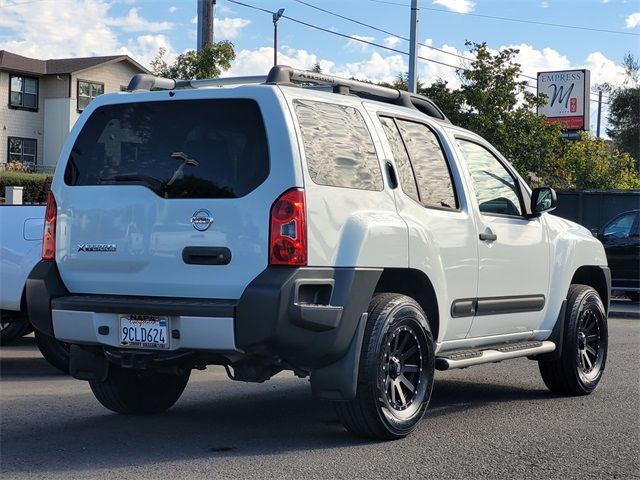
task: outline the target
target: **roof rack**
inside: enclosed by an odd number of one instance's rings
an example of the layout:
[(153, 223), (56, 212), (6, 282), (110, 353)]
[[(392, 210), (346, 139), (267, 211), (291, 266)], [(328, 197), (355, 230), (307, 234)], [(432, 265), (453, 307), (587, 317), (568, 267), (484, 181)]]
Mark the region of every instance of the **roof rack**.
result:
[(331, 87), (334, 93), (349, 95), (353, 94), (360, 97), (415, 109), (427, 115), (451, 123), (435, 103), (425, 96), (355, 80), (347, 79), (319, 73), (297, 69), (287, 66), (279, 65), (271, 68), (268, 76), (252, 76), (195, 80), (183, 80), (169, 79), (146, 74), (137, 74), (131, 79), (127, 91), (153, 90), (151, 89), (170, 90), (178, 88), (197, 88), (215, 86), (223, 86), (258, 83), (277, 85), (289, 85), (310, 84), (325, 85)]

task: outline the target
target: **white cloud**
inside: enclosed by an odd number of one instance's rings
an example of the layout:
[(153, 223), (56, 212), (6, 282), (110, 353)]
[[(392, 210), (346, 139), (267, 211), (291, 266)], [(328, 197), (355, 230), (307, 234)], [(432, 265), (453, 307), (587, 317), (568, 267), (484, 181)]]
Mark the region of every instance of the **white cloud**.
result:
[(169, 64), (174, 61), (178, 53), (174, 51), (168, 38), (164, 34), (153, 35), (152, 34), (139, 36), (135, 39), (129, 39), (126, 46), (121, 47), (117, 53), (128, 55), (139, 63), (148, 68), (151, 62), (156, 56), (160, 48), (165, 48), (164, 60)]
[(541, 6), (544, 10), (545, 9), (549, 8), (549, 2), (545, 0), (544, 0), (541, 2)]
[(197, 24), (198, 22), (198, 16), (194, 16), (191, 20), (190, 23), (193, 24)]
[(352, 35), (351, 38), (347, 42), (345, 46), (352, 50), (360, 52), (365, 52), (369, 49), (370, 45), (362, 42), (373, 42), (375, 39), (375, 37), (367, 36), (356, 35)]
[(402, 42), (402, 39), (399, 38), (394, 36), (388, 36), (390, 37), (386, 37), (383, 41), (385, 46), (392, 48), (394, 48)]
[(640, 12), (630, 14), (625, 20), (626, 26), (626, 28), (633, 28), (637, 27), (640, 23)]
[(173, 28), (174, 24), (170, 22), (151, 22), (139, 16), (138, 12), (139, 8), (131, 8), (126, 17), (114, 18), (106, 18), (104, 24), (120, 28), (127, 32), (158, 32), (170, 30)]
[(65, 8), (61, 8), (54, 2), (42, 2), (36, 15), (30, 6), (5, 9), (0, 17), (0, 27), (6, 28), (12, 32), (10, 39), (0, 43), (0, 48), (22, 55), (41, 59), (126, 54), (145, 66), (155, 57), (159, 48), (164, 47), (167, 51), (167, 57), (170, 61), (176, 56), (168, 38), (161, 34), (146, 34), (127, 39), (125, 43), (119, 40), (114, 29), (116, 24), (130, 28), (144, 24), (154, 24), (143, 19), (136, 13), (120, 19), (108, 16), (113, 4), (107, 0), (67, 0)]
[(474, 10), (476, 4), (472, 1), (468, 0), (433, 0), (433, 4), (441, 5), (453, 11), (460, 13), (468, 13)]
[(220, 19), (216, 17), (214, 20), (214, 34), (216, 41), (222, 39), (236, 39), (240, 34), (242, 29), (250, 24), (251, 20), (240, 18), (224, 18)]
[(171, 13), (175, 13), (177, 11), (177, 7), (173, 6), (171, 6), (170, 8), (169, 6), (168, 12)]

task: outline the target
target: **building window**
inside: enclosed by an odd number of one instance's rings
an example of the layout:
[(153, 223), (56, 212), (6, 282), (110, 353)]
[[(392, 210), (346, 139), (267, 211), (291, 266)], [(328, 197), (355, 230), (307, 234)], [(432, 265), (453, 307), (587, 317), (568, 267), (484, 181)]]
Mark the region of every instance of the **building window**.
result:
[(38, 106), (38, 78), (10, 75), (10, 86), (9, 103), (10, 107), (29, 109), (33, 110), (37, 110)]
[(77, 108), (78, 111), (82, 111), (87, 107), (90, 102), (98, 96), (104, 94), (104, 84), (98, 83), (79, 80), (78, 83)]
[(19, 162), (25, 166), (35, 168), (37, 161), (37, 140), (33, 139), (14, 137), (8, 137), (8, 162)]

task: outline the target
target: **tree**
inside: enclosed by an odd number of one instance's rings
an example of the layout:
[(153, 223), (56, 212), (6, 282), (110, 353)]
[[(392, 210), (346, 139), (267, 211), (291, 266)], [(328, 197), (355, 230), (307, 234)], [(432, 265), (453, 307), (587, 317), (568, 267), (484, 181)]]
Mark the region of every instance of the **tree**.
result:
[(156, 75), (169, 78), (184, 79), (202, 79), (218, 77), (222, 72), (227, 70), (231, 67), (231, 63), (235, 58), (235, 53), (233, 44), (228, 41), (222, 41), (211, 44), (207, 44), (198, 52), (191, 50), (179, 55), (172, 65), (168, 65), (164, 57), (166, 53), (166, 48), (160, 48), (157, 55), (151, 63), (151, 70)]
[(607, 134), (611, 137), (614, 147), (632, 156), (636, 161), (636, 166), (640, 172), (640, 86), (639, 82), (640, 72), (640, 62), (629, 52), (624, 58), (623, 64), (626, 73), (625, 84), (621, 87), (605, 86), (605, 90), (609, 92), (610, 100)]
[[(640, 179), (634, 171), (633, 162), (627, 153), (608, 149), (605, 141), (595, 139), (584, 133), (579, 141), (566, 141), (561, 138), (562, 126), (547, 123), (546, 119), (537, 115), (536, 108), (547, 99), (537, 96), (521, 78), (521, 67), (512, 60), (518, 51), (514, 49), (504, 49), (496, 53), (490, 51), (485, 43), (467, 43), (474, 57), (469, 68), (458, 70), (461, 87), (452, 90), (446, 81), (438, 80), (428, 86), (419, 81), (417, 91), (433, 100), (454, 124), (476, 132), (495, 146), (534, 185), (545, 184), (556, 187), (593, 188), (640, 188)], [(407, 90), (407, 76), (401, 73), (389, 86)]]

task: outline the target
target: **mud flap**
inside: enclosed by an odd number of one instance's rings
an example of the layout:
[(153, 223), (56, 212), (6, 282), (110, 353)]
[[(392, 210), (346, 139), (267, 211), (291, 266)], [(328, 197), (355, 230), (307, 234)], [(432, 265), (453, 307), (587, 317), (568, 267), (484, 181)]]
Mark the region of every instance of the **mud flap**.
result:
[(326, 400), (339, 401), (347, 401), (352, 400), (356, 397), (359, 363), (362, 345), (368, 314), (364, 312), (360, 318), (356, 331), (351, 341), (346, 354), (339, 360), (332, 364), (312, 371), (311, 376), (311, 385), (312, 391), (315, 397)]
[(109, 362), (105, 356), (82, 349), (79, 345), (70, 345), (70, 352), (69, 372), (73, 378), (84, 380), (94, 380), (103, 381), (107, 379), (109, 368)]

